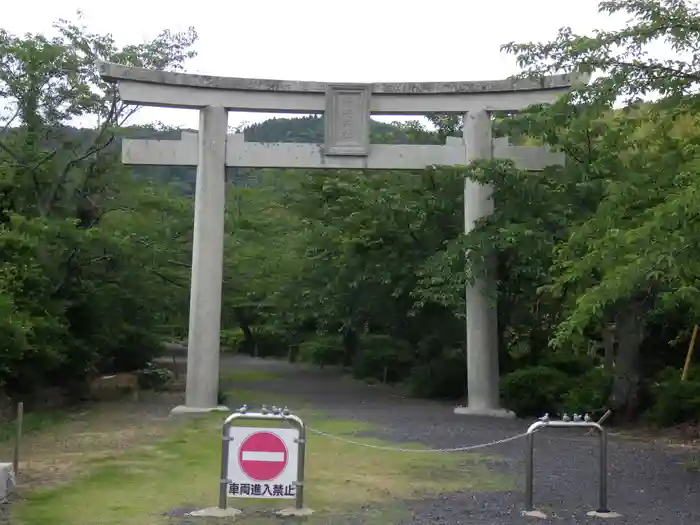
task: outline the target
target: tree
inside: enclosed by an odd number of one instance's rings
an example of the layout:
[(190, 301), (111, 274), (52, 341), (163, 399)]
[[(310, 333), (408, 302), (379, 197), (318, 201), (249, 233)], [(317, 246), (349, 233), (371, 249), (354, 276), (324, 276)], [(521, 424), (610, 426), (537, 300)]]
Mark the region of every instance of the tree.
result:
[[(0, 367), (0, 383), (7, 393), (28, 393), (42, 384), (82, 380), (96, 368), (112, 370), (142, 364), (156, 344), (149, 334), (173, 301), (173, 287), (163, 268), (173, 252), (183, 249), (175, 242), (185, 234), (176, 222), (188, 209), (188, 203), (171, 192), (157, 193), (151, 186), (136, 181), (120, 164), (115, 143), (121, 125), (137, 110), (120, 102), (116, 88), (100, 80), (95, 61), (104, 60), (135, 66), (177, 70), (190, 55), (196, 32), (174, 33), (164, 31), (149, 43), (118, 48), (111, 36), (92, 34), (85, 27), (62, 20), (53, 26), (58, 36), (51, 38), (38, 34), (19, 37), (0, 29), (0, 96), (3, 102), (3, 127), (0, 133), (0, 252), (4, 253), (0, 275), (0, 303), (7, 314), (0, 322), (5, 350)], [(96, 128), (78, 133), (69, 125), (77, 119), (94, 123)], [(176, 217), (175, 223), (155, 218), (169, 212)]]
[[(654, 316), (685, 310), (694, 317), (698, 314), (697, 264), (691, 255), (698, 243), (698, 147), (700, 136), (696, 122), (700, 101), (697, 92), (700, 75), (700, 11), (689, 2), (681, 0), (618, 0), (599, 3), (601, 13), (628, 13), (632, 20), (619, 31), (599, 31), (590, 36), (575, 35), (568, 27), (560, 30), (556, 40), (543, 44), (507, 44), (504, 49), (516, 55), (525, 75), (542, 75), (565, 71), (593, 72), (594, 80), (551, 106), (534, 108), (513, 124), (525, 132), (566, 151), (570, 160), (567, 171), (588, 203), (585, 215), (568, 226), (568, 238), (556, 247), (548, 291), (565, 300), (566, 312), (553, 337), (553, 346), (582, 345), (588, 330), (599, 331), (602, 325), (614, 321), (620, 346), (615, 361), (615, 381), (611, 403), (631, 415), (639, 405), (638, 393), (641, 381), (640, 349)], [(677, 55), (671, 59), (655, 58), (650, 48), (662, 41)]]

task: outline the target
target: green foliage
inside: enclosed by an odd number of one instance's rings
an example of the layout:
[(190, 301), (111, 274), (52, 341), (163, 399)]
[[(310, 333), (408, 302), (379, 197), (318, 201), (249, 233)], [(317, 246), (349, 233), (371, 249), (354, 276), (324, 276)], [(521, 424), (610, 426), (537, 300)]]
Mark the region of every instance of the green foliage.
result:
[(292, 344), (292, 340), (284, 327), (273, 324), (259, 325), (253, 330), (258, 357), (286, 357)]
[(613, 376), (600, 367), (591, 367), (589, 359), (568, 359), (563, 356), (545, 361), (546, 365), (541, 365), (521, 368), (502, 377), (501, 390), (504, 405), (521, 417), (538, 416), (547, 413), (553, 414), (574, 413), (583, 414), (587, 413), (594, 417), (602, 415), (607, 408)]
[(236, 353), (240, 351), (243, 348), (245, 340), (245, 336), (240, 328), (222, 329), (220, 336), (220, 341), (221, 351)]
[(543, 357), (541, 364), (560, 371), (571, 377), (581, 376), (594, 369), (596, 363), (589, 355), (566, 352), (553, 352)]
[(353, 363), (353, 375), (357, 378), (365, 379), (370, 378), (376, 379), (386, 383), (394, 383), (406, 377), (414, 360), (410, 346), (404, 341), (397, 340), (387, 335), (375, 334), (366, 334), (361, 337), (359, 353)]
[(653, 386), (651, 390), (653, 402), (646, 416), (653, 422), (662, 426), (668, 426), (684, 422), (700, 422), (700, 380), (696, 377), (681, 382), (679, 370), (668, 368), (659, 374), (659, 380)]
[[(698, 315), (696, 244), (700, 238), (696, 210), (699, 204), (697, 182), (700, 136), (697, 119), (700, 60), (700, 13), (693, 3), (680, 0), (623, 0), (599, 2), (603, 13), (625, 13), (630, 22), (618, 30), (576, 36), (570, 28), (563, 28), (551, 43), (506, 44), (503, 49), (516, 55), (525, 77), (573, 71), (596, 74), (592, 82), (576, 86), (569, 95), (548, 106), (535, 106), (503, 124), (502, 131), (531, 138), (558, 148), (567, 154), (567, 166), (543, 174), (545, 186), (554, 175), (563, 189), (544, 201), (562, 221), (551, 247), (539, 261), (545, 273), (535, 280), (538, 309), (545, 307), (545, 343), (562, 351), (590, 347), (593, 340), (601, 337), (603, 326), (615, 326), (617, 347), (610, 404), (621, 416), (630, 418), (640, 411), (645, 362), (657, 358), (643, 353), (645, 339), (656, 337), (652, 330), (665, 329), (666, 319), (686, 318), (692, 326)], [(491, 231), (517, 231), (521, 224), (499, 222), (494, 218)], [(673, 48), (674, 58), (659, 57), (653, 48), (662, 41)], [(518, 233), (521, 246), (527, 238)], [(655, 102), (647, 101), (653, 93)]]
[(342, 364), (345, 354), (341, 341), (338, 337), (328, 334), (320, 334), (303, 341), (299, 346), (299, 356), (302, 361), (308, 362), (322, 367), (326, 365), (337, 365)]
[(406, 381), (410, 393), (414, 396), (445, 399), (458, 399), (464, 395), (466, 384), (466, 356), (463, 348), (458, 347), (441, 350), (439, 355), (433, 356), (426, 362), (421, 359), (412, 369)]
[(587, 413), (595, 418), (599, 418), (607, 409), (613, 381), (613, 375), (602, 368), (596, 367), (587, 370), (583, 375), (571, 377), (570, 386), (567, 392), (563, 394), (559, 407), (561, 412), (572, 414), (574, 413), (583, 414)]
[[(597, 74), (551, 105), (535, 105), (516, 115), (497, 114), (493, 130), (519, 144), (547, 144), (566, 153), (567, 162), (534, 175), (502, 160), (474, 162), (468, 166), (436, 167), (414, 172), (231, 170), (227, 203), (221, 344), (254, 356), (295, 356), (320, 365), (342, 364), (364, 379), (406, 383), (417, 396), (462, 397), (466, 374), (464, 339), (464, 287), (488, 270), (499, 280), (493, 302), (498, 307), (504, 403), (521, 415), (568, 411), (595, 412), (608, 406), (631, 418), (645, 407), (641, 396), (656, 368), (679, 362), (667, 346), (682, 342), (700, 315), (697, 253), (700, 249), (700, 96), (700, 16), (696, 7), (684, 0), (621, 0), (600, 2), (602, 12), (628, 12), (632, 21), (621, 29), (580, 36), (564, 27), (552, 42), (506, 45), (528, 76), (577, 71)], [(174, 138), (178, 132), (157, 126), (124, 128), (131, 111), (95, 70), (96, 59), (161, 69), (179, 69), (190, 55), (197, 34), (164, 32), (149, 44), (119, 48), (109, 36), (94, 35), (76, 24), (58, 22), (54, 39), (39, 35), (15, 36), (0, 30), (0, 91), (7, 100), (10, 120), (0, 134), (0, 284), (0, 384), (7, 393), (19, 394), (48, 383), (81, 382), (92, 373), (143, 368), (157, 351), (158, 338), (186, 336), (194, 172), (191, 168), (125, 168), (118, 162), (119, 140), (125, 136)], [(424, 129), (419, 123), (372, 124), (372, 143), (435, 144), (460, 133), (461, 116), (428, 115), (437, 130)], [(275, 119), (243, 130), (248, 141), (322, 142), (322, 118)], [(653, 417), (664, 424), (694, 414), (694, 383), (663, 379), (653, 390)], [(463, 178), (492, 186), (496, 211), (463, 234)], [(680, 56), (664, 61), (650, 52), (664, 38)], [(75, 118), (100, 122), (96, 129), (77, 131), (67, 125)], [(608, 331), (614, 332), (615, 345), (604, 352)]]
[(229, 396), (227, 392), (223, 390), (219, 389), (217, 393), (217, 404), (220, 406), (226, 406), (228, 402), (229, 398)]
[[(111, 36), (90, 33), (85, 27), (61, 20), (54, 26), (55, 38), (30, 33), (20, 37), (0, 29), (0, 91), (5, 109), (0, 128), (0, 269), (0, 348), (0, 387), (11, 396), (31, 397), (35, 390), (50, 385), (77, 386), (96, 372), (116, 372), (143, 368), (159, 350), (159, 342), (153, 335), (160, 325), (182, 316), (180, 305), (187, 302), (186, 287), (172, 285), (184, 276), (168, 262), (187, 254), (188, 244), (179, 240), (182, 226), (190, 222), (190, 204), (170, 189), (135, 180), (120, 165), (114, 144), (123, 123), (135, 111), (121, 102), (114, 86), (100, 80), (95, 61), (106, 60), (134, 66), (178, 69), (189, 56), (197, 34), (163, 32), (149, 43), (118, 47)], [(74, 119), (100, 122), (97, 128), (78, 132), (68, 125)]]
[(165, 391), (169, 385), (174, 381), (174, 373), (170, 370), (165, 368), (159, 367), (153, 363), (148, 363), (143, 369), (139, 370), (137, 378), (138, 380), (139, 388), (143, 390), (152, 390), (158, 392)]
[(520, 417), (539, 416), (545, 413), (556, 414), (559, 410), (561, 398), (569, 387), (570, 379), (564, 372), (547, 366), (535, 366), (520, 369), (503, 376), (501, 383), (501, 394), (504, 406)]

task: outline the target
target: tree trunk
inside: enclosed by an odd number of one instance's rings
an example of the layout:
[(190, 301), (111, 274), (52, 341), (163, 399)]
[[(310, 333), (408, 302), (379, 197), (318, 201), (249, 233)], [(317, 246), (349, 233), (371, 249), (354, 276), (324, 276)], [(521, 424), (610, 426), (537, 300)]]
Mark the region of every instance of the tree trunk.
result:
[(604, 369), (609, 372), (613, 371), (615, 356), (615, 352), (617, 332), (615, 323), (607, 323), (603, 329), (602, 338), (602, 342), (604, 350)]
[(349, 326), (346, 326), (343, 331), (343, 343), (345, 352), (343, 366), (348, 367), (352, 365), (359, 346), (359, 338), (355, 329)]
[(640, 365), (640, 348), (644, 335), (644, 314), (646, 310), (642, 302), (638, 300), (633, 300), (620, 310), (617, 315), (616, 327), (618, 346), (614, 366), (614, 377), (610, 403), (611, 409), (621, 416), (626, 420), (630, 420), (635, 415), (639, 405), (639, 392), (641, 376)]
[(236, 317), (244, 337), (243, 345), (245, 352), (257, 358), (258, 354), (257, 341), (249, 324), (247, 318), (240, 309), (236, 309)]

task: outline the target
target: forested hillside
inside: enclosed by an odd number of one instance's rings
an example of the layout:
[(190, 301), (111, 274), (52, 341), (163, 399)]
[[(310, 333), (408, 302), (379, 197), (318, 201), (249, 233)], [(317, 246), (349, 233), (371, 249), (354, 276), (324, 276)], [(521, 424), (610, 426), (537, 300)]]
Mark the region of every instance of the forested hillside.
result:
[[(503, 402), (521, 415), (571, 411), (598, 413), (611, 406), (619, 420), (646, 417), (664, 425), (697, 418), (700, 413), (700, 375), (693, 365), (686, 380), (679, 379), (691, 333), (700, 316), (696, 254), (700, 252), (700, 128), (698, 124), (700, 69), (700, 15), (688, 2), (664, 0), (601, 2), (601, 10), (626, 10), (634, 21), (620, 31), (578, 37), (565, 29), (549, 44), (507, 44), (525, 73), (536, 75), (580, 69), (597, 72), (596, 80), (550, 106), (533, 107), (516, 116), (498, 116), (497, 131), (522, 142), (549, 144), (566, 152), (568, 163), (533, 176), (502, 160), (414, 173), (265, 170), (232, 173), (228, 193), (222, 342), (228, 349), (264, 356), (289, 356), (321, 364), (344, 363), (356, 377), (399, 384), (414, 395), (461, 398), (465, 392), (464, 287), (490, 261), (496, 261)], [(93, 373), (140, 369), (157, 353), (159, 340), (186, 336), (191, 242), (193, 168), (126, 168), (119, 161), (119, 141), (123, 136), (177, 138), (177, 132), (126, 126), (131, 109), (121, 103), (113, 86), (101, 82), (94, 67), (96, 58), (145, 68), (182, 69), (191, 55), (197, 34), (164, 32), (152, 43), (120, 48), (109, 38), (61, 21), (57, 39), (0, 32), (0, 90), (9, 108), (0, 139), (0, 385), (6, 395), (27, 398), (44, 385), (59, 385), (77, 392)], [(457, 130), (458, 117), (432, 114), (435, 134), (415, 124), (372, 124), (373, 143), (436, 143)], [(322, 142), (321, 118), (274, 119), (245, 129), (246, 140)], [(463, 178), (492, 183), (497, 211), (469, 235), (463, 235)], [(661, 62), (643, 54), (648, 43), (667, 38), (683, 59)], [(73, 118), (99, 116), (100, 127), (89, 132), (68, 127)]]

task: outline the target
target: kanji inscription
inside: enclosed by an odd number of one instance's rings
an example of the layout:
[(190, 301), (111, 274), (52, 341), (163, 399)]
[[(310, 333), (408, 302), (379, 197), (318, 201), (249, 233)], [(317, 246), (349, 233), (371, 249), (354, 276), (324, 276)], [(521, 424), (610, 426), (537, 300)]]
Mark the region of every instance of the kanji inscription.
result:
[(370, 86), (361, 84), (349, 84), (347, 85), (329, 85), (326, 97), (325, 128), (325, 140), (324, 153), (328, 155), (349, 156), (367, 156), (369, 152), (369, 133), (370, 113), (369, 108)]

